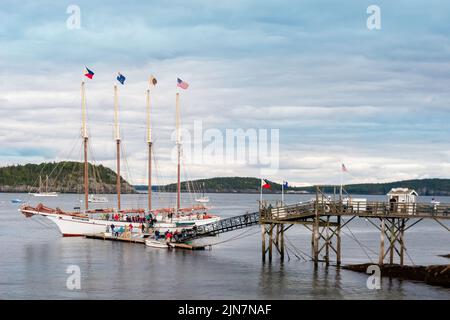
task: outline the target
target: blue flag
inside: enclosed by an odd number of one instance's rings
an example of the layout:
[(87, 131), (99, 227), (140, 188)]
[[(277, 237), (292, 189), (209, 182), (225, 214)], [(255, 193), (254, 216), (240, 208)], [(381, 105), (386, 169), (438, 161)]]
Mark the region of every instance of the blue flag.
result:
[(125, 76), (124, 76), (120, 73), (118, 73), (117, 80), (123, 85), (126, 79)]
[(288, 182), (287, 181), (283, 181), (283, 188), (288, 188)]

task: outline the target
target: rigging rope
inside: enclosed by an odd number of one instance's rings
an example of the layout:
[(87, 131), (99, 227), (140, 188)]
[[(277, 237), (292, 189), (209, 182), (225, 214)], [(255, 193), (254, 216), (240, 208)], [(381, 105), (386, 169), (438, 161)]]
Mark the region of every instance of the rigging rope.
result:
[[(287, 243), (292, 246), (292, 247), (296, 252), (300, 254), (302, 259), (306, 261), (308, 260), (303, 257), (306, 256), (312, 260), (312, 256), (309, 255), (295, 246), (291, 241), (286, 234), (284, 236)], [(294, 255), (298, 256), (294, 253)]]
[(220, 244), (236, 240), (248, 237), (249, 236), (253, 235), (259, 232), (259, 230), (256, 231), (256, 232), (246, 235), (245, 234), (252, 230), (255, 226), (251, 226), (253, 227), (249, 227), (248, 229), (241, 233), (235, 236), (229, 238), (222, 241), (214, 242), (216, 243), (207, 244), (204, 246), (211, 246)]
[[(348, 226), (349, 225), (345, 225), (345, 226), (348, 230), (350, 232), (351, 236), (350, 236), (343, 231), (342, 232), (343, 234), (348, 236), (356, 242), (360, 247), (372, 263), (373, 263), (373, 261), (369, 254), (367, 252), (364, 248), (364, 246), (356, 237), (352, 232)], [(367, 247), (366, 247), (367, 249), (376, 254), (374, 251)]]
[[(126, 150), (124, 144), (121, 144), (121, 151), (125, 166), (125, 175), (126, 179), (124, 179), (126, 183), (125, 184), (125, 193), (127, 193), (131, 191), (129, 187), (128, 186), (131, 181), (133, 181), (132, 174), (128, 161)], [(136, 207), (142, 207), (142, 205), (140, 197), (132, 197), (134, 201), (132, 203), (136, 205)], [(122, 185), (121, 183), (121, 187), (122, 189)], [(121, 182), (123, 183), (122, 179)]]

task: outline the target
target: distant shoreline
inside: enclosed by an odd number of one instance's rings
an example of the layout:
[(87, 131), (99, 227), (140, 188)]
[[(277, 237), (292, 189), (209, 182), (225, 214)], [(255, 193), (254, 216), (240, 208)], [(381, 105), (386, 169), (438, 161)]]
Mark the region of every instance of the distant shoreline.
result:
[[(205, 194), (252, 194), (259, 195), (259, 192), (238, 191), (236, 192), (219, 191), (215, 192), (205, 192)], [(381, 193), (373, 194), (348, 193), (352, 196), (385, 196), (385, 194), (379, 194)], [(18, 191), (0, 191), (0, 193), (9, 194), (29, 194), (28, 192)], [(446, 194), (435, 194), (433, 195), (419, 195), (419, 197), (450, 197)], [(293, 195), (297, 196), (304, 195), (314, 195), (314, 193), (285, 193), (285, 196), (293, 196)], [(147, 194), (147, 191), (136, 190), (136, 192), (121, 192), (121, 194)], [(66, 192), (56, 192), (61, 195), (66, 194), (81, 195), (84, 193)], [(264, 195), (281, 195), (281, 192), (264, 192)], [(169, 191), (153, 190), (153, 192), (162, 193), (176, 193), (176, 191)], [(116, 195), (116, 193), (100, 193), (103, 195)], [(190, 193), (187, 191), (181, 191), (182, 194)]]
[[(48, 191), (53, 192), (73, 194), (82, 194), (84, 179), (83, 173), (84, 163), (69, 161), (48, 163), (17, 165), (0, 167), (0, 192), (17, 193), (25, 193), (38, 190), (39, 183), (42, 187), (48, 184)], [(393, 188), (406, 188), (415, 190), (421, 196), (450, 196), (450, 179), (440, 178), (427, 178), (378, 183), (364, 183), (344, 184), (344, 194), (355, 195), (385, 195)], [(242, 194), (260, 194), (262, 178), (229, 176), (227, 177), (218, 177), (181, 181), (181, 192), (205, 193)], [(89, 193), (106, 193), (114, 194), (116, 190), (117, 175), (114, 171), (101, 165), (89, 164), (90, 170), (96, 172), (89, 178)], [(264, 189), (263, 194), (280, 194), (283, 188), (285, 194), (301, 195), (316, 194), (316, 186), (312, 185), (299, 187), (289, 184), (282, 186), (280, 178), (277, 182), (264, 178), (265, 183), (270, 184), (270, 189)], [(147, 192), (148, 185), (131, 184), (122, 177), (122, 193), (127, 194), (138, 192)], [(161, 192), (176, 192), (177, 188), (176, 182), (164, 185), (153, 185), (152, 189)], [(340, 186), (328, 184), (320, 187), (321, 191), (327, 194), (339, 193)]]
[[(450, 196), (450, 179), (433, 178), (429, 179), (422, 179), (408, 180), (380, 183), (352, 184), (347, 184), (343, 185), (345, 194), (354, 195), (385, 195), (393, 188), (406, 188), (415, 190), (421, 196)], [(181, 190), (194, 190), (199, 193), (204, 191), (206, 193), (246, 193), (251, 194), (260, 192), (261, 179), (253, 177), (215, 177), (181, 182)], [(316, 194), (316, 188), (314, 185), (299, 187), (289, 185), (284, 187), (284, 194)], [(268, 180), (264, 180), (270, 185), (270, 189), (262, 190), (266, 194), (279, 194), (282, 190), (281, 184)], [(340, 186), (327, 185), (323, 186), (319, 186), (321, 191), (328, 194), (339, 193)], [(153, 191), (157, 188), (164, 192), (168, 190), (175, 192), (177, 187), (175, 183), (165, 185), (153, 186)], [(147, 185), (132, 185), (138, 192), (147, 191)]]

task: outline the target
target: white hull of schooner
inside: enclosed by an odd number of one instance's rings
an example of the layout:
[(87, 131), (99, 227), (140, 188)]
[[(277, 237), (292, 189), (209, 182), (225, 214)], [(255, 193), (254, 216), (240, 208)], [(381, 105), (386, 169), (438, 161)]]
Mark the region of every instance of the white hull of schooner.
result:
[[(31, 217), (37, 215), (45, 217), (57, 225), (62, 235), (66, 237), (73, 236), (82, 236), (94, 234), (98, 234), (106, 232), (108, 228), (112, 223), (117, 228), (132, 225), (134, 230), (140, 230), (142, 224), (134, 222), (108, 220), (95, 218), (90, 217), (84, 214), (70, 213), (59, 213), (54, 209), (48, 208), (43, 206), (39, 208), (35, 208), (24, 204), (19, 210), (26, 216)], [(184, 229), (191, 229), (194, 225), (199, 226), (219, 221), (220, 217), (212, 215), (206, 215), (189, 214), (181, 216), (175, 217), (171, 220), (173, 221), (159, 218), (153, 229), (163, 233), (167, 231), (177, 231), (181, 232)]]
[(46, 213), (34, 210), (26, 209), (21, 209), (21, 212), (25, 215), (29, 216), (36, 215), (44, 216), (51, 221), (56, 224), (61, 233), (64, 237), (79, 236), (84, 236), (86, 235), (103, 233), (107, 231), (107, 227), (112, 224), (116, 227), (125, 227), (131, 224), (137, 231), (141, 227), (141, 223), (137, 223), (122, 221), (114, 221), (83, 217), (68, 214)]

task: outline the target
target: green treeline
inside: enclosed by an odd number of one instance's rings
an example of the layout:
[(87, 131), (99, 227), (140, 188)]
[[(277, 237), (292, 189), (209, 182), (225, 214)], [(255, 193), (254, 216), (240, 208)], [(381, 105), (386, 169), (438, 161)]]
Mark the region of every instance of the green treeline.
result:
[[(36, 164), (14, 165), (0, 168), (0, 191), (7, 192), (37, 192), (39, 185), (39, 178), (41, 177), (43, 188), (47, 183), (49, 191), (75, 193), (81, 193), (84, 189), (84, 163), (80, 162), (66, 161), (61, 162), (56, 162)], [(116, 173), (110, 169), (101, 165), (96, 165), (88, 164), (90, 192), (103, 193), (110, 193), (115, 191), (116, 179)], [(122, 188), (123, 192), (133, 192), (134, 188), (122, 179)]]

